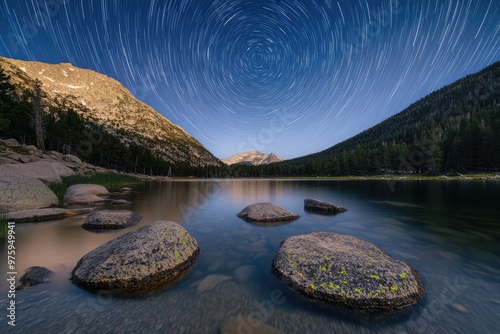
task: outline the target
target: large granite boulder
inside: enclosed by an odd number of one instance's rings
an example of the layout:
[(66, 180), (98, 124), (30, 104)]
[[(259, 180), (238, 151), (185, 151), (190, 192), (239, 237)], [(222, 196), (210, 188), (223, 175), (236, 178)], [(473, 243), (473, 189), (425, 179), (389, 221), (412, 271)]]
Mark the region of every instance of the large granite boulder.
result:
[(91, 230), (112, 229), (119, 229), (128, 227), (132, 226), (136, 224), (142, 220), (142, 216), (138, 215), (138, 214), (131, 211), (123, 210), (102, 210), (100, 211), (96, 211), (90, 214), (82, 226), (85, 229)]
[(66, 166), (59, 162), (53, 161), (38, 161), (36, 162), (31, 162), (27, 163), (15, 164), (0, 165), (0, 173), (9, 171), (14, 172), (30, 177), (38, 179), (46, 183), (60, 183), (63, 176), (69, 176), (74, 174), (74, 171)]
[(70, 210), (59, 208), (47, 208), (43, 209), (25, 210), (20, 211), (10, 212), (9, 215), (9, 221), (20, 223), (29, 223), (45, 221), (52, 220), (56, 220), (87, 213), (88, 213), (94, 210), (92, 208), (80, 209), (74, 209)]
[(283, 242), (272, 264), (272, 271), (281, 281), (308, 297), (336, 306), (340, 309), (359, 311), (367, 313), (402, 311), (408, 309), (418, 303), (424, 295), (424, 287), (419, 273), (409, 265), (393, 258), (379, 248), (372, 244), (352, 236), (323, 232), (316, 232), (308, 234), (290, 237)]
[(123, 294), (148, 292), (158, 287), (170, 284), (180, 278), (194, 263), (198, 257), (200, 251), (196, 240), (182, 227), (178, 223), (163, 221), (156, 221), (137, 230), (122, 235), (95, 249), (82, 257), (71, 273), (71, 280), (76, 284), (84, 288), (94, 291), (105, 289), (113, 293)]
[(294, 220), (299, 218), (299, 216), (293, 212), (272, 203), (257, 203), (248, 206), (236, 215), (241, 218), (255, 222), (276, 222), (289, 221)]
[(328, 202), (316, 200), (317, 199), (315, 199), (308, 198), (304, 200), (304, 208), (306, 211), (323, 214), (334, 214), (341, 213), (346, 211), (348, 210), (344, 208)]
[(105, 187), (101, 185), (89, 184), (76, 184), (78, 185), (73, 185), (67, 188), (65, 194), (64, 199), (66, 205), (77, 205), (81, 204), (84, 205), (102, 202), (106, 202), (111, 200), (104, 198), (110, 195), (109, 191)]
[(44, 267), (34, 266), (27, 269), (24, 275), (19, 279), (19, 284), (16, 288), (16, 290), (23, 290), (28, 288), (32, 286), (47, 282), (54, 272)]
[(13, 211), (28, 210), (55, 206), (58, 204), (58, 200), (55, 194), (42, 182), (38, 180), (15, 172), (7, 171), (0, 172), (0, 211), (5, 211), (9, 212)]

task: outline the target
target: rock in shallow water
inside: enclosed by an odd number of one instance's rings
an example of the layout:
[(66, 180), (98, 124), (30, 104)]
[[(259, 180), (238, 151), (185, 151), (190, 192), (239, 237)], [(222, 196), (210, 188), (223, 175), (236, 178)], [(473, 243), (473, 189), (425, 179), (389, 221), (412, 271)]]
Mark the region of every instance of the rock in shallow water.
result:
[(256, 222), (272, 222), (289, 221), (294, 220), (299, 218), (299, 216), (293, 212), (272, 203), (256, 203), (248, 206), (239, 213), (237, 215), (238, 217), (250, 220)]
[(94, 203), (110, 201), (109, 199), (105, 199), (109, 194), (109, 192), (104, 186), (92, 184), (76, 184), (78, 185), (73, 185), (67, 188), (65, 194), (64, 198), (66, 205), (90, 204)]
[(221, 334), (241, 334), (245, 333), (260, 334), (285, 334), (278, 329), (264, 323), (259, 319), (255, 319), (255, 317), (240, 317), (230, 322), (224, 326), (221, 330)]
[(174, 282), (183, 275), (196, 260), (200, 251), (196, 240), (181, 226), (175, 222), (157, 221), (131, 232), (122, 235), (95, 249), (87, 254), (78, 262), (71, 275), (71, 279), (75, 284), (90, 290), (109, 290), (113, 293), (145, 293)]
[(342, 309), (355, 310), (370, 312), (382, 312), (406, 309), (418, 303), (424, 297), (424, 288), (419, 274), (415, 269), (403, 262), (394, 259), (375, 245), (351, 236), (324, 232), (317, 232), (308, 234), (291, 237), (285, 240), (273, 261), (272, 268), (273, 273), (283, 282), (308, 297), (334, 305)]
[(198, 293), (202, 293), (207, 292), (212, 290), (218, 285), (226, 281), (231, 280), (231, 277), (226, 275), (210, 275), (206, 277), (199, 283), (197, 287), (197, 291)]
[(43, 209), (27, 210), (11, 212), (9, 214), (9, 220), (18, 223), (29, 223), (45, 221), (52, 220), (56, 220), (87, 213), (88, 213), (94, 210), (92, 208), (80, 209), (74, 209), (70, 210), (59, 208), (47, 208)]
[(100, 211), (96, 211), (90, 214), (82, 226), (82, 228), (90, 230), (111, 229), (119, 229), (129, 227), (137, 224), (143, 217), (131, 211), (123, 210), (102, 210)]
[(19, 279), (19, 284), (16, 288), (16, 290), (23, 290), (38, 284), (48, 282), (49, 278), (53, 273), (52, 271), (44, 267), (34, 266), (27, 269), (24, 275)]
[(321, 201), (314, 199), (308, 198), (304, 200), (304, 209), (307, 211), (324, 214), (334, 214), (341, 213), (346, 211), (348, 210), (344, 208), (333, 204), (328, 202)]

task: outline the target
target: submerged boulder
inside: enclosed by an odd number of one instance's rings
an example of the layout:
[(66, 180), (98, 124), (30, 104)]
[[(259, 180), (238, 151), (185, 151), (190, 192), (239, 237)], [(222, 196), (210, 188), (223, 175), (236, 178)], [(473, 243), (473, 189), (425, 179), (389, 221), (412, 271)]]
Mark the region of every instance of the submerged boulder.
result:
[(41, 181), (31, 177), (17, 173), (17, 172), (8, 171), (0, 173), (0, 211), (6, 211), (8, 212), (44, 208), (57, 205), (58, 204), (58, 200), (55, 194)]
[(19, 279), (19, 284), (16, 288), (16, 290), (23, 290), (35, 285), (47, 282), (54, 272), (44, 267), (34, 266), (27, 269), (24, 275)]
[(196, 241), (183, 227), (176, 223), (164, 221), (156, 221), (137, 230), (122, 235), (95, 249), (82, 257), (71, 273), (71, 280), (76, 284), (84, 288), (95, 291), (103, 289), (119, 294), (138, 293), (144, 293), (173, 282), (181, 277), (197, 259), (200, 251)]
[(78, 185), (73, 185), (67, 188), (65, 194), (64, 198), (66, 205), (90, 204), (95, 203), (110, 201), (109, 199), (103, 198), (109, 196), (109, 191), (105, 187), (101, 185), (89, 184), (76, 184)]
[(119, 229), (128, 227), (132, 226), (136, 224), (142, 220), (142, 216), (138, 215), (138, 214), (131, 211), (123, 210), (102, 210), (100, 211), (96, 211), (90, 214), (82, 226), (85, 229), (93, 230), (96, 229)]
[(260, 320), (256, 321), (255, 312), (248, 317), (240, 316), (228, 323), (221, 329), (221, 333), (226, 334), (241, 334), (245, 333), (264, 334), (284, 334), (284, 332), (261, 321), (263, 319), (256, 318)]
[(424, 297), (424, 288), (420, 275), (414, 268), (403, 262), (396, 260), (375, 245), (352, 236), (323, 232), (316, 232), (308, 234), (290, 237), (283, 242), (272, 264), (272, 271), (281, 281), (310, 298), (331, 304), (341, 309), (368, 312), (390, 312), (398, 310), (405, 310), (418, 303)]
[(327, 214), (334, 214), (341, 213), (346, 211), (348, 210), (344, 208), (328, 202), (316, 200), (317, 199), (314, 199), (308, 198), (304, 200), (304, 209), (307, 211), (316, 213)]
[(289, 221), (294, 220), (299, 218), (299, 216), (293, 212), (272, 203), (257, 203), (248, 206), (239, 213), (237, 215), (238, 217), (252, 221), (257, 222), (274, 222)]

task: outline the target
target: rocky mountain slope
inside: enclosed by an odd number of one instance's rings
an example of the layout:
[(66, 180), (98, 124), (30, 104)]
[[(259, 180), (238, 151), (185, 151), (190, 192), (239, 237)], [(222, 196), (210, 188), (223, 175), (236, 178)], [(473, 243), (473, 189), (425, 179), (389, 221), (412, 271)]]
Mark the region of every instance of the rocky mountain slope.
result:
[(238, 164), (259, 166), (257, 165), (267, 165), (272, 163), (284, 161), (284, 160), (273, 153), (267, 154), (262, 153), (258, 151), (253, 151), (249, 152), (246, 152), (234, 155), (228, 158), (223, 160), (224, 163), (228, 165)]
[(71, 107), (87, 120), (102, 125), (107, 132), (120, 138), (120, 142), (126, 146), (132, 143), (141, 146), (170, 163), (187, 163), (192, 166), (222, 166), (221, 161), (214, 156), (196, 140), (180, 127), (172, 123), (148, 105), (138, 100), (117, 80), (91, 70), (78, 68), (68, 63), (50, 64), (38, 62), (17, 60), (0, 57), (0, 65), (11, 78), (11, 82), (21, 91), (31, 86), (34, 80), (39, 79), (42, 83), (42, 89), (45, 94), (47, 104), (59, 107)]

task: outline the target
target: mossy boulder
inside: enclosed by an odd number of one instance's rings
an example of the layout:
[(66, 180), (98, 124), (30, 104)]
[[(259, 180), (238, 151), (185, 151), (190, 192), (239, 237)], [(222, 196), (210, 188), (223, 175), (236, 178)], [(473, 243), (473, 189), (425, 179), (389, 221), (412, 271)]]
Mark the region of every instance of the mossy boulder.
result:
[(14, 211), (29, 210), (50, 207), (58, 204), (58, 200), (56, 196), (44, 183), (37, 179), (11, 171), (10, 171), (0, 173), (0, 212), (5, 211), (10, 212)]
[(238, 217), (254, 222), (264, 223), (267, 222), (279, 222), (296, 220), (300, 217), (293, 212), (272, 203), (255, 203), (244, 208), (241, 212), (237, 214)]
[(82, 257), (71, 273), (71, 279), (75, 284), (92, 291), (106, 290), (118, 294), (140, 294), (149, 292), (157, 288), (166, 286), (178, 280), (195, 262), (199, 255), (200, 250), (196, 241), (186, 230), (177, 223), (164, 221), (156, 221), (137, 230), (122, 235), (95, 249)]
[(333, 305), (340, 309), (368, 312), (386, 312), (407, 310), (419, 302), (424, 297), (424, 287), (420, 276), (417, 270), (405, 263), (393, 258), (381, 249), (370, 243), (352, 236), (323, 232), (317, 232), (308, 234), (290, 237), (283, 242), (272, 263), (272, 271), (280, 280), (294, 289), (310, 298)]

